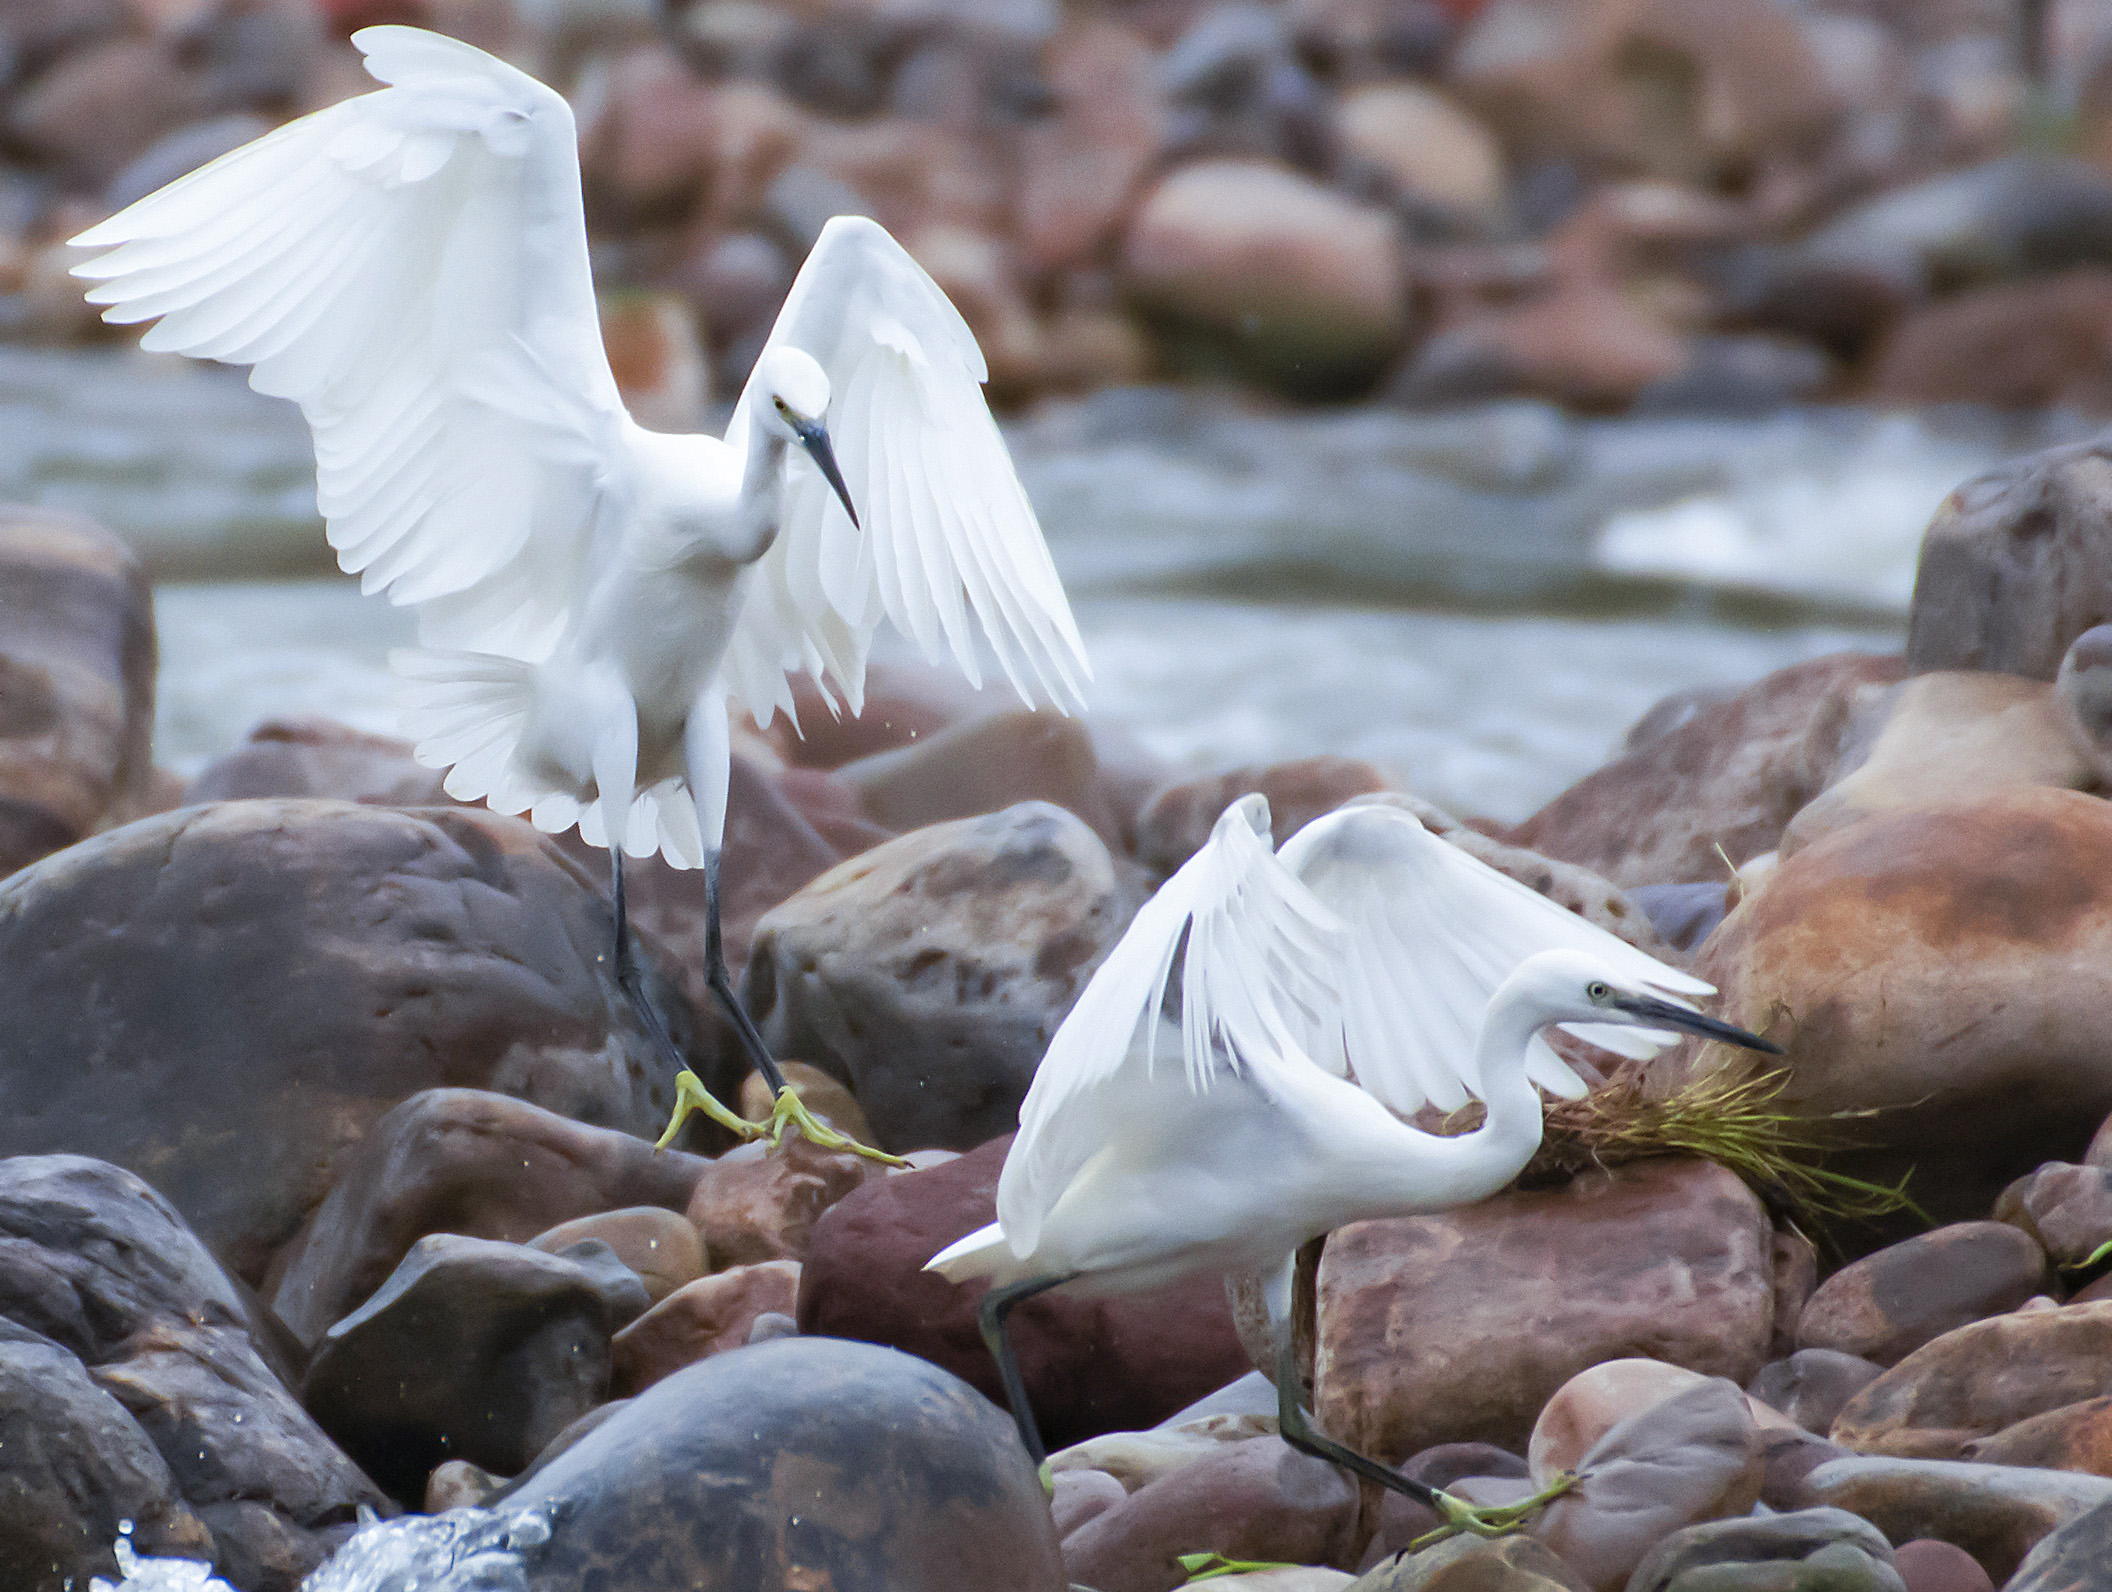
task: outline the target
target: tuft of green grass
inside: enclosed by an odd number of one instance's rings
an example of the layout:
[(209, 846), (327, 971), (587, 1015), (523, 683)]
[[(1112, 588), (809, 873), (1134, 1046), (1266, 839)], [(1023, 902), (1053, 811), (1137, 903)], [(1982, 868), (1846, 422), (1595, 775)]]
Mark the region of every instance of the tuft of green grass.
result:
[[(1905, 1211), (1927, 1220), (1906, 1193), (1907, 1176), (1894, 1185), (1870, 1182), (1827, 1168), (1826, 1155), (1856, 1146), (1851, 1124), (1877, 1115), (1875, 1108), (1804, 1118), (1778, 1103), (1791, 1078), (1785, 1069), (1750, 1075), (1725, 1070), (1699, 1076), (1662, 1095), (1648, 1093), (1637, 1079), (1623, 1075), (1578, 1100), (1551, 1099), (1545, 1104), (1543, 1142), (1519, 1180), (1528, 1184), (1564, 1181), (1582, 1171), (1670, 1155), (1705, 1157), (1737, 1174), (1773, 1205), (1815, 1222), (1868, 1221)], [(1445, 1133), (1469, 1131), (1484, 1115), (1480, 1102), (1471, 1102), (1444, 1122)]]

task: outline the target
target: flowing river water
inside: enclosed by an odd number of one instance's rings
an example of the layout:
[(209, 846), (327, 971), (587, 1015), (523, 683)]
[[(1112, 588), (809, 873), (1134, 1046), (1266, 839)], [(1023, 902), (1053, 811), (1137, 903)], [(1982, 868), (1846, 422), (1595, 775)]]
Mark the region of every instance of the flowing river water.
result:
[[(1091, 713), (1184, 770), (1331, 752), (1373, 758), (1440, 805), (1515, 820), (1598, 763), (1652, 700), (1674, 689), (1737, 683), (1827, 649), (1899, 645), (1921, 529), (1945, 492), (2004, 457), (2089, 434), (2074, 417), (1807, 410), (1756, 418), (1637, 417), (1581, 421), (1532, 403), (1421, 415), (1376, 409), (1264, 412), (1229, 396), (1142, 388), (1048, 406), (1007, 431), (1074, 602), (1095, 670)], [(237, 374), (130, 351), (0, 350), (0, 498), (77, 509), (129, 536), (155, 578), (160, 645), (157, 760), (189, 774), (270, 715), (321, 714), (381, 732), (395, 729), (384, 655), (411, 638), (409, 618), (334, 573), (315, 514), (306, 430), (290, 406), (253, 394)]]

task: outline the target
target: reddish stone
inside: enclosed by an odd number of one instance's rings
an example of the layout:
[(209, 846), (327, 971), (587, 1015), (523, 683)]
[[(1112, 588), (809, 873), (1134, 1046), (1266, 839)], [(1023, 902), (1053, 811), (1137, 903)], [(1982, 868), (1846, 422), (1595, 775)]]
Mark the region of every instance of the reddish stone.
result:
[(629, 1397), (694, 1361), (746, 1345), (756, 1317), (770, 1311), (789, 1315), (796, 1306), (801, 1268), (797, 1261), (775, 1260), (737, 1267), (689, 1282), (617, 1333), (612, 1342), (611, 1397)]
[[(1009, 1135), (932, 1169), (879, 1178), (836, 1205), (817, 1223), (803, 1274), (798, 1317), (802, 1330), (889, 1344), (933, 1360), (1002, 1401), (996, 1369), (979, 1335), (974, 1312), (983, 1284), (956, 1285), (920, 1268), (941, 1248), (994, 1219), (996, 1182), (1010, 1141)], [(1019, 1306), (1010, 1317), (1012, 1336), (1041, 1429), (1051, 1452), (1101, 1433), (1146, 1428), (1246, 1372), (1250, 1364), (1235, 1335), (1220, 1276), (1207, 1273), (1152, 1293), (1092, 1301), (1042, 1295)]]

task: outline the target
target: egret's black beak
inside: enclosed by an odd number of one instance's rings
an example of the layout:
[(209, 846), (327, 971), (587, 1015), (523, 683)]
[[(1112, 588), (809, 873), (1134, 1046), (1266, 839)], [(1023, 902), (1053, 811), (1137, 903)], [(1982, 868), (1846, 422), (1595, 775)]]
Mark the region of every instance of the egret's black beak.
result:
[(1772, 1055), (1785, 1054), (1782, 1047), (1738, 1027), (1668, 1001), (1645, 996), (1616, 995), (1609, 1004), (1652, 1027), (1682, 1031)]
[(821, 420), (805, 420), (787, 416), (795, 434), (837, 495), (854, 527), (860, 524), (836, 460), (827, 430)]

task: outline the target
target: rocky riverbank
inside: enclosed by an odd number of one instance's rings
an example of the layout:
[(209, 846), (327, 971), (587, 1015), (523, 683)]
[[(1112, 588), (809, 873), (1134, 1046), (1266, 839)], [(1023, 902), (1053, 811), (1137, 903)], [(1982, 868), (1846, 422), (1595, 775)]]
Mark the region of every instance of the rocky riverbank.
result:
[[(1531, 1182), (1466, 1211), (1345, 1228), (1309, 1254), (1308, 1371), (1320, 1420), (1342, 1439), (1483, 1501), (1505, 1501), (1572, 1467), (1585, 1481), (1519, 1539), (1406, 1552), (1432, 1520), (1284, 1447), (1227, 1294), (1209, 1277), (1136, 1300), (1032, 1300), (1014, 1318), (1029, 1388), (1058, 1452), (1046, 1501), (1000, 1410), (967, 1291), (918, 1269), (942, 1245), (989, 1220), (1008, 1130), (1043, 1044), (1145, 894), (1192, 851), (1232, 795), (1261, 789), (1285, 832), (1388, 777), (1340, 756), (1181, 780), (1091, 724), (1007, 711), (920, 670), (877, 670), (863, 719), (738, 737), (725, 868), (730, 946), (749, 1004), (824, 1118), (910, 1158), (904, 1171), (804, 1144), (733, 1148), (704, 1126), (667, 1153), (648, 1148), (673, 1093), (609, 964), (600, 854), (447, 798), (399, 743), (322, 721), (272, 722), (186, 783), (153, 767), (153, 609), (124, 545), (91, 524), (24, 509), (0, 520), (0, 844), (0, 1590), (49, 1592), (137, 1557), (206, 1565), (237, 1592), (486, 1586), (1032, 1588), (1162, 1592), (1229, 1560), (1251, 1590), (1717, 1592), (1786, 1587), (2031, 1592), (2101, 1585), (2112, 1519), (2104, 1366), (2112, 1336), (2112, 1072), (2101, 1036), (2112, 912), (2108, 451), (2093, 443), (2037, 454), (1959, 488), (1928, 530), (1905, 656), (1845, 652), (1656, 706), (1611, 761), (1518, 825), (1428, 812), (1454, 843), (1721, 986), (1721, 1011), (1787, 1047), (1778, 1110), (1851, 1136), (1834, 1168), (1906, 1185), (1927, 1222), (1838, 1223), (1706, 1160), (1664, 1155)], [(701, 880), (652, 864), (633, 874), (652, 992), (705, 1081), (758, 1107), (698, 980)], [(1664, 1091), (1724, 1061), (1679, 1049), (1630, 1082)]]
[(371, 21), (420, 21), (504, 54), (562, 88), (577, 104), (588, 203), (617, 374), (647, 424), (680, 425), (738, 385), (822, 219), (863, 209), (895, 231), (960, 305), (982, 344), (1002, 403), (1171, 375), (1225, 379), (1294, 399), (1379, 394), (1409, 406), (1524, 395), (1591, 410), (1756, 410), (1811, 397), (2112, 409), (2112, 26), (2088, 0), (1996, 0), (1913, 6), (1863, 0), (1162, 0), (1099, 7), (1057, 0), (533, 5), (506, 0), (88, 0), (0, 20), (0, 326), (19, 338), (71, 342), (99, 331), (65, 270), (64, 236), (282, 120), (370, 87), (345, 36)]

